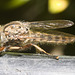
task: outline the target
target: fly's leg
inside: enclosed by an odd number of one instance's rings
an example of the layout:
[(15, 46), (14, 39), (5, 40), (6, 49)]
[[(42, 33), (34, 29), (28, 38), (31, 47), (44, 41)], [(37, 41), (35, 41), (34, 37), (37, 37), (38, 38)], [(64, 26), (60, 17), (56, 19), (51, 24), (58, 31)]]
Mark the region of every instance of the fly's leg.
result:
[(39, 50), (41, 52), (45, 53), (45, 54), (54, 58), (58, 60), (60, 58), (57, 56), (55, 56), (49, 53), (48, 53), (44, 50), (38, 46), (34, 44), (30, 44)]
[[(13, 54), (11, 53), (14, 52), (14, 50), (17, 52), (27, 49), (32, 46), (31, 44), (27, 44), (27, 45), (21, 47), (13, 46), (0, 47), (0, 56), (2, 56), (6, 54)], [(10, 52), (10, 53), (9, 53), (9, 52)]]
[(17, 52), (21, 51), (25, 49), (26, 49), (26, 50), (32, 46), (31, 44), (27, 44), (27, 45), (21, 47), (13, 46), (0, 47), (0, 56), (2, 56), (6, 54), (8, 54), (8, 52), (10, 52), (9, 55), (10, 54), (15, 50)]
[(10, 47), (8, 46), (6, 47), (0, 47), (0, 56), (4, 55), (6, 50)]
[(20, 49), (28, 48), (32, 46), (34, 46), (37, 50), (38, 48), (39, 52), (42, 52), (49, 56), (50, 56), (58, 60), (60, 58), (57, 56), (55, 56), (49, 53), (48, 53), (44, 50), (38, 46), (34, 44), (28, 44), (24, 46)]
[[(40, 55), (40, 49), (39, 51), (36, 47), (36, 54), (39, 53)], [(36, 45), (41, 46), (39, 44)]]
[(7, 46), (5, 47), (0, 47), (0, 52), (4, 52), (11, 46)]
[(28, 48), (32, 46), (33, 46), (41, 52), (45, 53), (45, 54), (54, 58), (58, 60), (60, 58), (57, 56), (53, 56), (52, 54), (48, 53), (44, 50), (38, 46), (34, 44), (28, 44), (22, 47), (15, 47), (17, 46), (13, 47), (8, 46), (6, 47), (1, 47), (0, 50), (0, 55), (3, 55), (5, 51), (10, 50), (12, 50), (17, 49), (15, 50), (22, 49), (20, 50)]
[(20, 51), (26, 49), (27, 49), (32, 46), (31, 44), (27, 44), (27, 45), (21, 47), (15, 46), (10, 46), (7, 51), (9, 52), (15, 50), (15, 51), (19, 51), (20, 49)]

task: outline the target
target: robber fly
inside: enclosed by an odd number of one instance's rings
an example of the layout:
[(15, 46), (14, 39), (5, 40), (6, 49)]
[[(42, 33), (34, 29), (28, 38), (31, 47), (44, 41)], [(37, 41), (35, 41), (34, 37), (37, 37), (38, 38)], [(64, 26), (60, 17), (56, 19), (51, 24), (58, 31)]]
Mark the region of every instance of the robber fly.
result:
[[(5, 25), (0, 27), (0, 35), (1, 37), (0, 42), (1, 46), (0, 48), (0, 52), (4, 52), (5, 51), (12, 50), (10, 51), (15, 50), (20, 51), (30, 47), (33, 46), (39, 50), (39, 51), (44, 53), (50, 56), (52, 56), (52, 55), (48, 53), (37, 45), (39, 43), (44, 43), (44, 42), (48, 43), (61, 44), (65, 44), (73, 42), (75, 42), (75, 36), (70, 34), (60, 32), (56, 33), (58, 32), (53, 33), (53, 31), (48, 33), (46, 33), (46, 31), (53, 29), (62, 28), (69, 27), (73, 25), (74, 23), (72, 21), (66, 20), (50, 20), (48, 21), (41, 21), (29, 22), (13, 21), (9, 23), (5, 24)], [(54, 56), (54, 58), (58, 59), (59, 58), (58, 56)], [(43, 30), (45, 31), (44, 33)]]

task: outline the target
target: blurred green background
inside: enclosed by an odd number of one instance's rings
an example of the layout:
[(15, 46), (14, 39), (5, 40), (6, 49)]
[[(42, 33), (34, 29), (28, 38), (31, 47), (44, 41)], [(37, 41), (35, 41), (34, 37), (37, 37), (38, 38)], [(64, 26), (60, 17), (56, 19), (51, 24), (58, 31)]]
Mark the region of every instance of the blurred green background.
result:
[[(12, 21), (18, 20), (23, 21), (34, 21), (49, 20), (55, 20), (59, 19), (60, 21), (60, 19), (71, 20), (74, 22), (75, 22), (75, 0), (0, 0), (0, 24), (2, 24), (2, 25)], [(64, 54), (67, 55), (75, 55), (75, 42), (74, 44), (70, 44), (66, 46)], [(69, 28), (58, 29), (61, 31), (73, 34), (75, 34), (75, 25)]]

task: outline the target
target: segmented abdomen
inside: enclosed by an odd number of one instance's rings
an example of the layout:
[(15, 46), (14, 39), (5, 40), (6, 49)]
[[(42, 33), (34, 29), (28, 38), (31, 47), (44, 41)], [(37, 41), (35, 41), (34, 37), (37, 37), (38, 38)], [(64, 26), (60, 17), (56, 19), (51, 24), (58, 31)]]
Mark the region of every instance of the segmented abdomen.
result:
[(75, 36), (71, 36), (59, 35), (49, 34), (37, 32), (35, 33), (31, 33), (31, 36), (34, 37), (33, 41), (36, 42), (34, 41), (41, 42), (53, 43), (58, 44), (65, 44), (75, 42)]

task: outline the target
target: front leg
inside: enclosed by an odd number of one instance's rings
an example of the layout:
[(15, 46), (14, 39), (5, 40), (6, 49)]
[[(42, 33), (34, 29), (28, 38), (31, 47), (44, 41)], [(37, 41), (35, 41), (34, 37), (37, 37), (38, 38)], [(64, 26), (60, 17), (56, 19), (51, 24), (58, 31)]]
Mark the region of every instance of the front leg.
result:
[(1, 55), (5, 52), (11, 52), (9, 51), (14, 52), (12, 51), (19, 52), (25, 50), (26, 50), (32, 46), (31, 44), (27, 44), (27, 45), (21, 47), (15, 46), (9, 46), (11, 45), (4, 47), (6, 46), (0, 47), (0, 55)]
[(60, 58), (57, 56), (55, 56), (49, 53), (48, 53), (44, 50), (38, 46), (34, 44), (30, 44), (39, 50), (41, 52), (45, 53), (45, 54), (54, 58), (58, 60)]
[(27, 45), (19, 47), (20, 46), (13, 46), (9, 47), (7, 51), (10, 52), (10, 51), (13, 52), (21, 52), (29, 49), (32, 45), (31, 44), (27, 44)]

